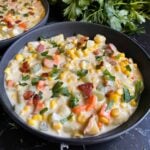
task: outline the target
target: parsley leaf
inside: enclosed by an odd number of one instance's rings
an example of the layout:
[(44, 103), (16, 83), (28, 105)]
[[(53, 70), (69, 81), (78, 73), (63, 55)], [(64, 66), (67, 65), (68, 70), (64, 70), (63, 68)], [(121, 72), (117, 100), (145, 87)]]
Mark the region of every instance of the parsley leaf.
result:
[(53, 87), (52, 90), (53, 95), (51, 96), (53, 97), (57, 97), (61, 95), (67, 96), (71, 95), (70, 94), (68, 90), (67, 87), (63, 87), (62, 84), (63, 86), (63, 82), (59, 81), (57, 82), (56, 83)]
[(97, 56), (95, 57), (96, 61), (102, 61), (103, 60), (103, 56)]
[(114, 76), (106, 69), (105, 71), (104, 69), (103, 75), (104, 73), (104, 77), (110, 80), (115, 81), (115, 76)]
[(31, 84), (34, 85), (35, 85), (41, 80), (43, 79), (39, 76), (36, 77), (31, 80)]
[(56, 67), (58, 66), (54, 66), (50, 74), (51, 77), (57, 77), (60, 71), (61, 70)]
[(129, 90), (127, 88), (123, 88), (123, 98), (124, 102), (128, 103), (129, 102), (135, 97), (133, 96), (131, 96)]
[(72, 108), (78, 105), (79, 99), (73, 95), (72, 94), (69, 100), (69, 106)]
[(139, 81), (136, 81), (135, 86), (135, 98), (138, 98), (139, 94), (141, 94), (142, 90), (143, 92), (144, 87), (143, 82), (141, 80), (137, 80)]
[(126, 69), (131, 72), (131, 68), (130, 65), (126, 65)]
[(44, 108), (40, 111), (40, 113), (41, 115), (48, 111), (48, 108), (46, 107)]
[(110, 110), (112, 108), (114, 104), (114, 100), (109, 100), (109, 102), (108, 102), (106, 110)]
[(42, 52), (41, 55), (42, 56), (47, 56), (48, 55), (48, 51), (44, 51), (46, 52)]
[(26, 83), (23, 83), (19, 82), (20, 87), (21, 86), (25, 86), (29, 84)]
[(87, 75), (88, 74), (88, 70), (84, 69), (80, 69), (82, 70), (77, 71), (77, 75), (80, 79), (81, 78)]
[(29, 79), (31, 77), (28, 75), (24, 75), (26, 76), (22, 76), (22, 80), (25, 81)]

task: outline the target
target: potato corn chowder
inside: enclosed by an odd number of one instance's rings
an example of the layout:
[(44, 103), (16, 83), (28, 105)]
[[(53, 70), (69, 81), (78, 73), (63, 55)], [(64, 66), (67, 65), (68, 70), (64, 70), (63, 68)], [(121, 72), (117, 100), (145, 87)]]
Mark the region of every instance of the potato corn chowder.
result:
[(42, 20), (45, 15), (45, 11), (43, 6), (40, 0), (0, 0), (0, 40), (2, 40), (10, 38), (18, 35), (28, 30), (37, 24)]
[(62, 34), (46, 39), (42, 38), (38, 41), (29, 42), (10, 62), (5, 70), (5, 81), (6, 91), (16, 113), (30, 126), (48, 134), (64, 137), (81, 137), (98, 135), (109, 131), (126, 122), (136, 109), (138, 102), (138, 98), (143, 89), (143, 83), (141, 75), (137, 66), (131, 58), (126, 58), (124, 53), (119, 52), (113, 44), (106, 44), (106, 39), (104, 36), (97, 34), (92, 41), (86, 36), (78, 34), (78, 35), (65, 38), (63, 34)]

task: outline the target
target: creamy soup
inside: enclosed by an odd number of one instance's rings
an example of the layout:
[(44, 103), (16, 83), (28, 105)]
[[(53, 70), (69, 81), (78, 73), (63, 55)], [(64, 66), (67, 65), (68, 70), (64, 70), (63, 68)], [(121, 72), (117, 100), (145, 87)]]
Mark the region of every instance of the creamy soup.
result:
[(137, 108), (139, 96), (143, 89), (143, 83), (141, 75), (137, 66), (131, 58), (127, 58), (124, 53), (119, 52), (115, 46), (111, 43), (106, 43), (106, 38), (102, 35), (99, 34), (95, 35), (94, 39), (90, 39), (86, 36), (78, 34), (78, 35), (65, 38), (63, 34), (60, 34), (48, 39), (40, 38), (40, 40), (28, 42), (26, 46), (22, 48), (18, 54), (10, 61), (5, 71), (5, 84), (7, 93), (14, 110), (24, 121), (27, 125), (47, 134), (65, 137), (81, 137), (98, 135), (111, 130), (117, 127), (127, 121)]
[(42, 20), (45, 15), (45, 11), (41, 1), (39, 0), (0, 0), (0, 40), (2, 40), (10, 38), (18, 35), (28, 30), (37, 24)]

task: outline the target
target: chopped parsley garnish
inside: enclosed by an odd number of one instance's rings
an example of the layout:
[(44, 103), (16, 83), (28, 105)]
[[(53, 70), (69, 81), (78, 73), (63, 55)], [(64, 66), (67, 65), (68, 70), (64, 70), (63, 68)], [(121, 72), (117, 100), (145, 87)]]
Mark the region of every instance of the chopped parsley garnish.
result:
[(47, 56), (48, 55), (48, 51), (44, 51), (46, 52), (42, 52), (41, 55), (42, 56)]
[(72, 112), (68, 117), (62, 119), (59, 121), (63, 124), (68, 121), (73, 117), (73, 116)]
[(57, 82), (56, 83), (53, 87), (52, 90), (53, 95), (51, 96), (53, 97), (57, 97), (61, 95), (67, 96), (71, 95), (70, 94), (67, 87), (63, 87), (63, 82), (59, 81)]
[(114, 76), (106, 69), (105, 71), (104, 69), (103, 75), (104, 73), (104, 77), (110, 80), (115, 81), (115, 76)]
[(139, 81), (136, 81), (135, 86), (135, 98), (138, 98), (139, 94), (141, 94), (142, 90), (143, 92), (144, 87), (143, 82), (141, 80), (137, 80)]
[(26, 83), (23, 83), (19, 82), (20, 87), (21, 86), (25, 86), (29, 84)]
[(42, 81), (42, 77), (39, 76), (34, 78), (31, 80), (32, 85), (36, 85), (41, 79)]
[(103, 60), (103, 56), (97, 56), (95, 57), (96, 61), (102, 61)]
[(128, 66), (127, 64), (126, 69), (131, 72), (131, 68), (129, 64)]
[(73, 95), (72, 94), (69, 100), (69, 106), (72, 108), (78, 105), (79, 99)]
[(124, 102), (128, 103), (129, 102), (135, 97), (133, 96), (131, 96), (129, 90), (127, 88), (123, 88), (123, 98)]
[(40, 113), (41, 115), (48, 111), (48, 108), (46, 107), (44, 108), (40, 111)]
[(51, 73), (50, 74), (51, 77), (57, 77), (60, 71), (61, 70), (56, 67), (58, 66), (54, 66), (52, 69)]
[(114, 104), (114, 100), (109, 100), (109, 102), (108, 102), (106, 110), (110, 110), (112, 108)]
[(22, 80), (25, 81), (30, 79), (30, 76), (28, 75), (24, 75), (26, 76), (22, 76)]
[(80, 69), (82, 70), (77, 71), (77, 75), (80, 79), (81, 78), (87, 75), (88, 74), (88, 70), (84, 69)]

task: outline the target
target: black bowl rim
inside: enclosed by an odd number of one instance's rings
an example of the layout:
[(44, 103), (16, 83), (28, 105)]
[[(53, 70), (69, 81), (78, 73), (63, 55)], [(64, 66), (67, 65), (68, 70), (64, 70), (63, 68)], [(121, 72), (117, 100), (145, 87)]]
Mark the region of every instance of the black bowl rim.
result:
[[(19, 118), (18, 118), (16, 113), (12, 113), (7, 107), (4, 103), (3, 100), (4, 99), (7, 98), (2, 94), (4, 93), (0, 93), (0, 98), (2, 99), (1, 101), (0, 101), (4, 109), (12, 119), (16, 122), (21, 126), (32, 134), (36, 135), (42, 138), (55, 143), (63, 143), (76, 145), (80, 145), (84, 144), (89, 145), (93, 144), (100, 143), (110, 140), (119, 136), (130, 130), (140, 123), (147, 115), (150, 111), (150, 109), (148, 109), (146, 110), (144, 115), (136, 121), (136, 122), (126, 129), (124, 129), (124, 130), (114, 134), (114, 135), (107, 136), (103, 138), (102, 138), (98, 136), (89, 137), (81, 138), (67, 138), (59, 137), (51, 135), (46, 134), (35, 129), (29, 126), (23, 121)], [(94, 25), (99, 27), (104, 28), (108, 30), (112, 30), (132, 41), (135, 44), (143, 51), (146, 57), (149, 61), (149, 59), (146, 52), (145, 51), (139, 44), (131, 39), (126, 35), (110, 28), (106, 26), (101, 25), (92, 23), (78, 22), (67, 22), (67, 21), (65, 22), (55, 23), (44, 26), (30, 32), (19, 39), (11, 45), (5, 53), (0, 63), (0, 70), (2, 70), (1, 67), (2, 66), (1, 63), (5, 58), (10, 53), (13, 46), (17, 44), (23, 39), (35, 33), (39, 30), (44, 30), (47, 28), (49, 28), (58, 25), (60, 26), (66, 24), (89, 24)], [(1, 79), (0, 77), (0, 81), (1, 83)]]
[(42, 3), (45, 10), (45, 15), (40, 22), (25, 32), (22, 33), (13, 37), (7, 39), (1, 40), (0, 39), (0, 43), (6, 42), (5, 43), (16, 40), (20, 37), (21, 37), (28, 33), (37, 28), (43, 24), (43, 22), (47, 21), (49, 15), (50, 9), (49, 4), (47, 0), (41, 0)]

